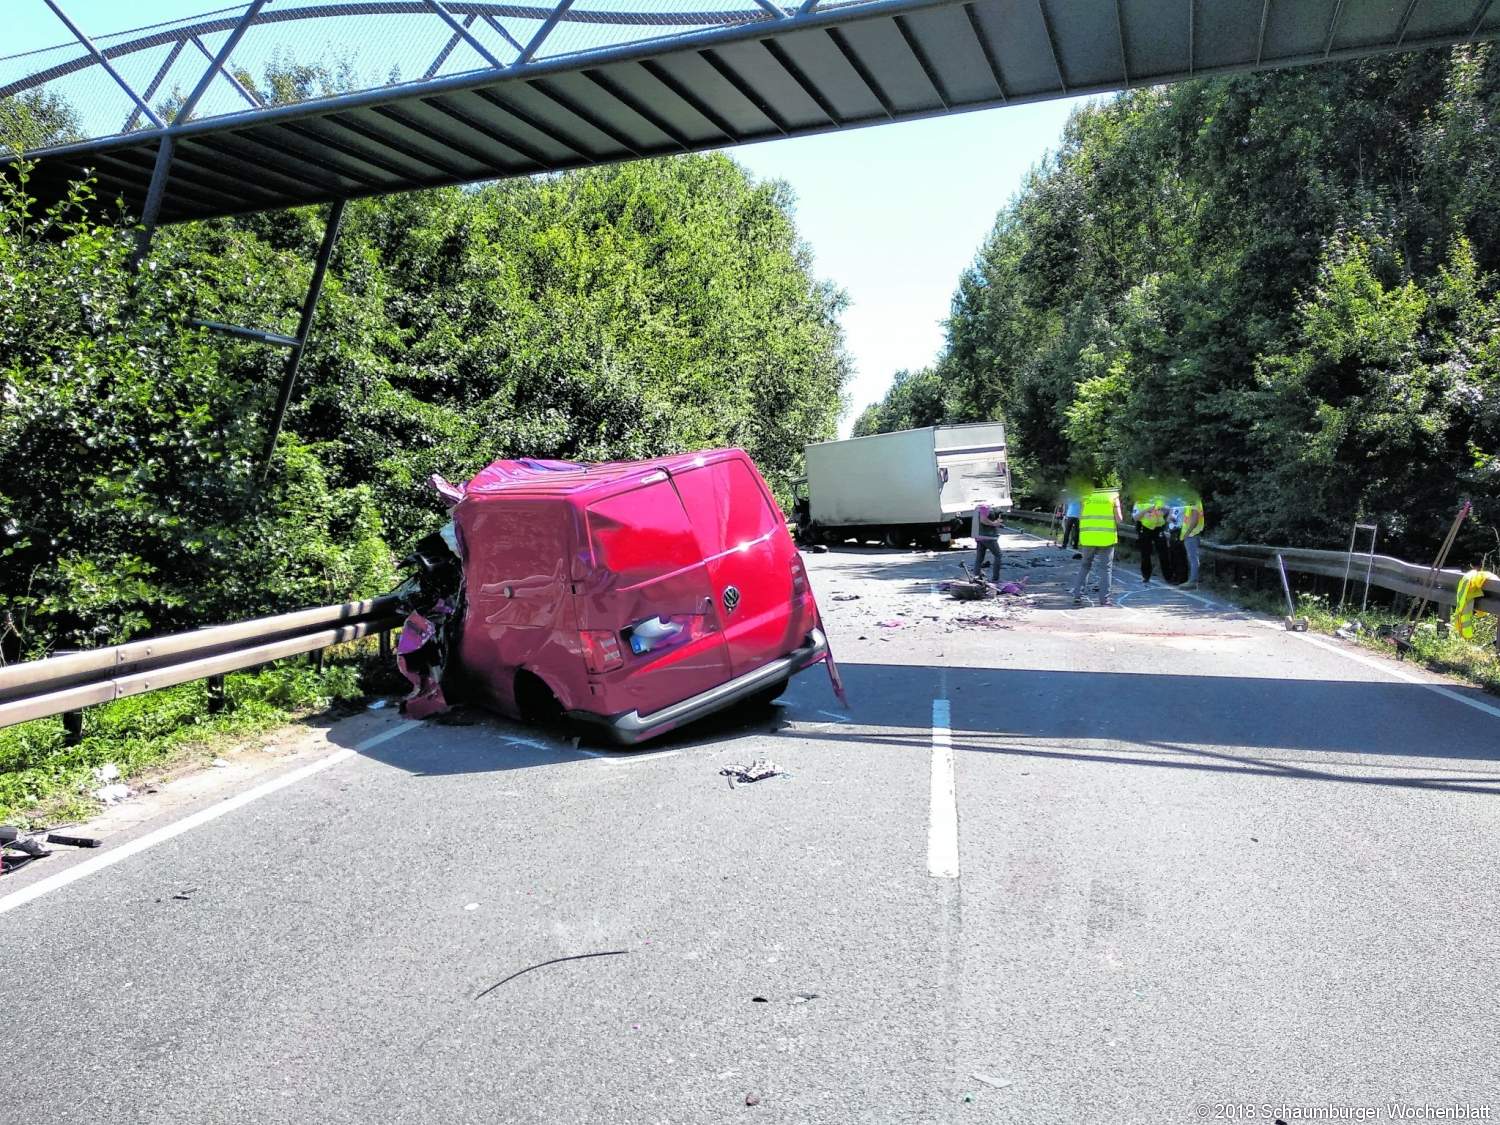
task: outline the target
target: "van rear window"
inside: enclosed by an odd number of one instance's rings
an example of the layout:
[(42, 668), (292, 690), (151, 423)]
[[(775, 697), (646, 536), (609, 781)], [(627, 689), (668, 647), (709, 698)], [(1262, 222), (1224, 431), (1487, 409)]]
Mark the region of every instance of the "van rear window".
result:
[(754, 473), (742, 461), (732, 460), (674, 475), (674, 481), (705, 553), (717, 555), (758, 539), (785, 523), (781, 514), (772, 507)]
[(695, 536), (676, 493), (667, 481), (660, 481), (602, 500), (589, 507), (587, 516), (592, 554), (596, 565), (619, 574), (627, 585), (634, 585), (693, 565), (702, 560)]

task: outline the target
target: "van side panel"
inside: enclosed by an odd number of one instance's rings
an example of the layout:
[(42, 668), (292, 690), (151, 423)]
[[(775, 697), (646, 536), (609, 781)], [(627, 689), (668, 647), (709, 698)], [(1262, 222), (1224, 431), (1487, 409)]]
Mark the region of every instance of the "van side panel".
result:
[(576, 613), (568, 571), (578, 537), (571, 507), (558, 501), (500, 496), (466, 499), (453, 510), (465, 547), (466, 615), (459, 658), (474, 687), (486, 695), (490, 703), (505, 713), (515, 716), (514, 682), (517, 670), (527, 667), (543, 678), (565, 708), (583, 704), (589, 696), (578, 646)]

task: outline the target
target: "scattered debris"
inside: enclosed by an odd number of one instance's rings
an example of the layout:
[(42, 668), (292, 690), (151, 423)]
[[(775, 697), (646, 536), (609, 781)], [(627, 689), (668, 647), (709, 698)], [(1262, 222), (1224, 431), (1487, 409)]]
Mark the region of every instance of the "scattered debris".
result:
[(905, 623), (901, 621), (892, 619), (883, 621), (877, 623), (878, 627), (885, 628), (900, 628), (904, 627)]
[(1364, 625), (1358, 621), (1345, 621), (1339, 625), (1333, 634), (1341, 639), (1352, 640), (1356, 639), (1366, 631)]
[(110, 762), (94, 767), (91, 773), (97, 782), (106, 783), (119, 780), (121, 776), (119, 769), (114, 763)]
[(831, 600), (838, 602), (847, 602), (861, 599), (861, 595), (849, 593), (837, 593), (833, 595)]
[(805, 1003), (818, 998), (820, 994), (813, 992), (798, 992), (793, 994), (791, 1003)]
[(976, 1072), (971, 1074), (971, 1078), (975, 1080), (997, 1089), (1002, 1089), (1010, 1086), (1014, 1084), (1012, 1080), (994, 1077), (986, 1074)]
[(190, 901), (190, 896), (198, 890), (198, 887), (193, 886), (173, 894), (171, 898), (177, 901)]
[(390, 702), (388, 699), (381, 698), (373, 701), (367, 705), (366, 710), (378, 710), (386, 708)]
[(478, 909), (480, 903), (474, 902), (466, 905), (464, 908), (465, 911), (474, 911)]
[(759, 996), (755, 996), (751, 998), (751, 1002), (756, 1003), (768, 1003), (767, 998)]
[(777, 776), (790, 776), (773, 763), (765, 759), (759, 759), (746, 766), (736, 766), (722, 769), (719, 775), (728, 777), (730, 788), (734, 787), (735, 781), (747, 784)]
[(46, 842), (65, 846), (81, 848), (99, 848), (102, 843), (101, 839), (90, 837), (81, 837), (52, 832), (47, 835)]
[(761, 1098), (756, 1093), (750, 1092), (745, 1095), (745, 1105), (751, 1107), (761, 1105)]
[(114, 804), (128, 799), (134, 793), (121, 782), (102, 786), (93, 791), (93, 795), (96, 799), (107, 805)]
[[(479, 999), (512, 980), (533, 970), (550, 965), (563, 962), (585, 959), (629, 954), (630, 950), (620, 950), (593, 952), (555, 958), (528, 966), (512, 974), (479, 992), (474, 999)], [(632, 1030), (639, 1030), (640, 1024), (632, 1024)]]
[(227, 760), (221, 757), (215, 757), (210, 763), (213, 768), (227, 768), (230, 764)]

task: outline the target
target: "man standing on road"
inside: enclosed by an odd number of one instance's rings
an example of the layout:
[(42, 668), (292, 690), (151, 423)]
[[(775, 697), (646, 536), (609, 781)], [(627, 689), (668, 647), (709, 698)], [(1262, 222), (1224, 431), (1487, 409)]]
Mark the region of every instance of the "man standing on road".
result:
[(1101, 555), (1102, 569), (1100, 605), (1107, 607), (1113, 604), (1111, 595), (1115, 546), (1118, 540), (1117, 523), (1123, 519), (1118, 491), (1097, 487), (1082, 498), (1079, 526), (1079, 544), (1083, 555), (1073, 592), (1073, 605), (1084, 605), (1082, 591), (1096, 557)]
[(1065, 504), (1061, 548), (1065, 550), (1078, 547), (1079, 523), (1081, 515), (1082, 503), (1081, 499), (1070, 490), (1064, 497)]
[(992, 555), (992, 581), (997, 584), (1000, 580), (1001, 558), (999, 543), (999, 530), (1003, 525), (999, 507), (988, 503), (982, 503), (976, 506), (972, 523), (972, 533), (976, 546), (974, 569), (976, 575), (982, 575), (986, 554)]
[(1152, 553), (1159, 553), (1164, 580), (1169, 569), (1167, 545), (1162, 533), (1167, 517), (1166, 502), (1160, 495), (1151, 494), (1137, 499), (1132, 510), (1132, 517), (1136, 523), (1137, 544), (1140, 555), (1141, 578), (1144, 585), (1150, 585), (1153, 574)]
[(1201, 499), (1195, 491), (1187, 490), (1182, 499), (1183, 511), (1181, 526), (1182, 541), (1187, 557), (1189, 572), (1185, 588), (1193, 590), (1198, 589), (1199, 575), (1199, 539), (1204, 527), (1204, 511)]

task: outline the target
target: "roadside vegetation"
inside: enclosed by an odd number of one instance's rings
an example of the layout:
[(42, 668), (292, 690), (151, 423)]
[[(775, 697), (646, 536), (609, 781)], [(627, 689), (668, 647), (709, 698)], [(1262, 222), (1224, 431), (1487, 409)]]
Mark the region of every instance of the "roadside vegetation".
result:
[(1203, 490), (1211, 533), (1228, 541), (1343, 547), (1354, 519), (1379, 523), (1382, 551), (1424, 562), (1432, 558), (1463, 498), (1474, 500), (1475, 518), (1458, 541), (1450, 563), (1468, 568), (1498, 546), (1491, 528), (1500, 522), (1500, 212), (1500, 48), (1482, 45), (1280, 72), (1195, 81), (1098, 100), (1075, 113), (1057, 150), (1033, 170), (956, 285), (944, 352), (931, 369), (900, 373), (888, 396), (861, 416), (856, 433), (1001, 416), (1009, 423), (1013, 461), (1023, 488), (1047, 505), (1069, 476), (1183, 475)]
[(301, 658), (225, 677), (226, 708), (220, 714), (210, 714), (205, 680), (93, 707), (86, 714), (83, 740), (70, 745), (60, 716), (0, 729), (0, 825), (54, 825), (82, 819), (100, 807), (90, 794), (102, 784), (93, 771), (112, 764), (126, 782), (191, 762), (204, 762), (238, 740), (361, 698), (365, 678), (378, 683), (380, 672), (370, 667), (367, 653), (350, 645), (330, 653), (321, 668)]

